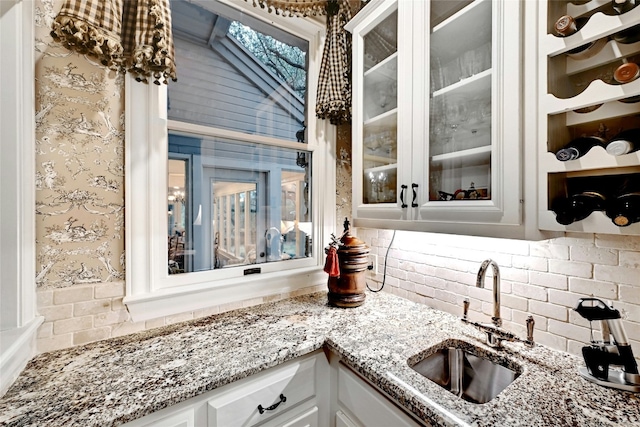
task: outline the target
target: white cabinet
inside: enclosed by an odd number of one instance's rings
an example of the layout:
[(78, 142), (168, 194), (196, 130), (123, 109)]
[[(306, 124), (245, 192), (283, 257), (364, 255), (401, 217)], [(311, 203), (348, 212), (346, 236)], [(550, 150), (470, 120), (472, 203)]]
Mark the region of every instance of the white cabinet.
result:
[(340, 363), (338, 367), (337, 401), (339, 409), (336, 413), (336, 420), (340, 419), (344, 425), (352, 425), (365, 427), (372, 426), (416, 427), (421, 425), (392, 402), (355, 373)]
[(322, 351), (316, 351), (310, 355), (304, 356), (185, 401), (126, 424), (127, 427), (138, 427), (163, 426), (167, 427), (220, 426), (251, 426), (258, 425), (272, 427), (315, 427), (329, 425), (329, 397), (328, 360)]
[[(640, 23), (640, 6), (621, 14), (614, 13), (609, 0), (592, 0), (576, 4), (554, 1), (538, 1), (538, 100), (539, 104), (538, 185), (539, 190), (538, 221), (540, 229), (545, 230), (635, 235), (640, 235), (640, 223), (623, 226), (615, 225), (605, 210), (621, 191), (640, 191), (640, 151), (622, 155), (611, 155), (601, 146), (592, 147), (584, 156), (568, 161), (559, 161), (554, 154), (574, 139), (583, 136), (599, 136), (606, 142), (622, 130), (640, 127), (640, 79), (622, 84), (613, 80), (613, 71), (626, 61), (640, 63), (640, 27), (629, 30)], [(606, 199), (603, 210), (596, 210), (585, 218), (566, 224), (560, 224), (555, 212), (571, 195), (589, 191), (603, 194)], [(566, 37), (559, 37), (553, 33), (554, 22), (563, 15), (570, 15), (580, 23), (578, 32)]]
[(420, 1), (373, 0), (345, 26), (353, 35), (353, 209), (356, 226), (364, 226), (486, 235), (519, 236), (523, 232), (521, 206), (521, 135), (520, 131), (521, 103), (521, 2), (480, 0)]

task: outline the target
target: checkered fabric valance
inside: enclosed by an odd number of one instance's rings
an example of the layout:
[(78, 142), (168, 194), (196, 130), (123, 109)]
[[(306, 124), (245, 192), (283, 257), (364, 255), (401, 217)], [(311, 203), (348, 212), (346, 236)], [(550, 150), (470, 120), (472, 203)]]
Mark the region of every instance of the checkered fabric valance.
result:
[(344, 26), (361, 8), (367, 1), (357, 0), (252, 0), (254, 5), (285, 16), (327, 15), (327, 34), (322, 59), (318, 85), (316, 104), (316, 117), (323, 119), (329, 119), (332, 124), (348, 123), (351, 119), (352, 105), (351, 70), (352, 66), (351, 59), (351, 35), (344, 30)]
[(72, 50), (95, 57), (110, 68), (133, 73), (137, 80), (147, 82), (147, 78), (152, 78), (156, 84), (167, 83), (167, 77), (176, 80), (176, 70), (174, 60), (174, 49), (171, 28), (171, 17), (169, 0), (66, 0), (54, 22), (51, 34), (53, 38)]

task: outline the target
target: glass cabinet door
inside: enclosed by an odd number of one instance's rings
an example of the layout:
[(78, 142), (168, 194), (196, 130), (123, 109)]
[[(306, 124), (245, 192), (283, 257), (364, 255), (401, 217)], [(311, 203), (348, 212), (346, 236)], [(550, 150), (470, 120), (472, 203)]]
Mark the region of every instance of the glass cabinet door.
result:
[(398, 97), (397, 93), (398, 71), (397, 32), (398, 15), (396, 10), (363, 36), (364, 53), (363, 64), (363, 112), (362, 117), (363, 140), (362, 163), (363, 167), (362, 198), (364, 204), (396, 203), (397, 197), (398, 162), (397, 123), (397, 115)]
[(431, 1), (429, 146), (429, 202), (434, 201), (491, 200), (492, 196), (491, 180), (492, 148), (492, 8), (491, 1), (448, 1)]

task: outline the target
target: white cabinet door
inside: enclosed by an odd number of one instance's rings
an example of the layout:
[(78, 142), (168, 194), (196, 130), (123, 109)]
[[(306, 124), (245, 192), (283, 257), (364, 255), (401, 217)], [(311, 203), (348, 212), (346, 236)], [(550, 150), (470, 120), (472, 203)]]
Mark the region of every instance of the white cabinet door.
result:
[(391, 426), (395, 427), (408, 426), (414, 427), (420, 425), (383, 395), (349, 369), (340, 364), (338, 367), (338, 406), (344, 408), (351, 414), (357, 418), (357, 422), (364, 426)]
[(498, 0), (411, 2), (393, 0), (371, 1), (345, 28), (353, 32), (353, 209), (356, 226), (388, 228), (511, 237), (523, 237), (521, 160), (522, 138), (520, 126), (521, 114), (521, 2)]
[(336, 427), (360, 427), (356, 424), (343, 412), (339, 410), (339, 411), (336, 412), (335, 417), (335, 423)]

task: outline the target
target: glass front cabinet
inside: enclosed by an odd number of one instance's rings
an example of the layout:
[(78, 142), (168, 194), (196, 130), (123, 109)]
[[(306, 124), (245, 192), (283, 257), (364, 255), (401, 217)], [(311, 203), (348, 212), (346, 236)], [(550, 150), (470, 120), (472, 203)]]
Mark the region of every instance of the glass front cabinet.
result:
[(353, 212), (356, 226), (514, 237), (522, 232), (521, 125), (521, 2), (504, 0), (443, 0), (437, 1), (373, 0), (344, 27), (353, 34)]

